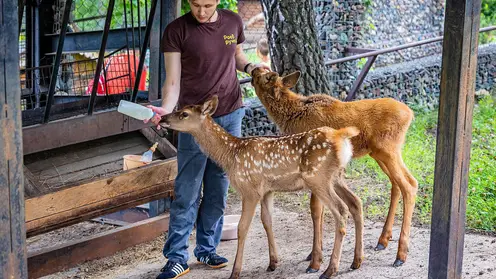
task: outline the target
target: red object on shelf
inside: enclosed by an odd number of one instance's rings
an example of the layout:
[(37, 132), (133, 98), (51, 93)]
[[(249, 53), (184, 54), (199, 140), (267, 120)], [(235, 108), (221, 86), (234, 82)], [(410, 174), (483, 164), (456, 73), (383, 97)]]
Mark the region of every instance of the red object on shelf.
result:
[[(108, 58), (104, 60), (106, 75), (103, 70), (100, 74), (99, 83), (97, 89), (97, 95), (104, 95), (108, 92), (109, 95), (114, 94), (118, 94), (131, 91), (134, 86), (136, 78), (136, 73), (139, 62), (139, 56), (130, 54), (129, 57), (125, 52)], [(146, 90), (146, 85), (147, 67), (144, 65), (139, 84), (138, 90)], [(86, 94), (91, 94), (93, 83), (93, 78), (88, 83)], [(130, 73), (131, 77), (129, 77), (129, 69)]]

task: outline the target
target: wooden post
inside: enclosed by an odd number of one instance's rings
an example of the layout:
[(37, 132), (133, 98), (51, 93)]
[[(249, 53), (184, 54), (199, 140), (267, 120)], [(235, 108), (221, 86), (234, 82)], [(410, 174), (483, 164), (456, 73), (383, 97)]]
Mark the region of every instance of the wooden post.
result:
[(429, 278), (461, 278), (464, 242), (467, 187), (470, 156), (472, 121), (474, 98), (475, 77), (477, 65), (478, 37), (481, 4), (481, 0), (446, 0), (446, 8), (440, 92), (440, 100), (434, 185), (429, 266)]
[[(162, 86), (165, 81), (165, 67), (163, 54), (160, 50), (160, 44), (163, 33), (167, 25), (172, 21), (179, 16), (181, 1), (177, 0), (158, 0), (157, 5), (157, 12), (153, 21), (153, 26), (151, 31), (150, 44), (150, 80), (148, 101), (153, 101), (162, 98), (161, 93)], [(150, 216), (157, 216), (169, 209), (171, 200), (170, 198), (154, 201), (149, 204), (150, 208)]]
[(19, 25), (18, 20), (18, 0), (0, 0), (0, 133), (0, 278), (17, 279), (27, 278), (26, 246), (24, 220), (23, 158), (20, 98), (21, 94), (20, 90), (19, 67), (18, 36)]
[(161, 99), (160, 91), (165, 80), (165, 70), (163, 53), (160, 50), (160, 44), (163, 33), (168, 23), (174, 20), (179, 14), (176, 7), (181, 5), (181, 1), (173, 0), (158, 0), (157, 5), (157, 11), (154, 18), (150, 38), (150, 71), (149, 100), (150, 101)]

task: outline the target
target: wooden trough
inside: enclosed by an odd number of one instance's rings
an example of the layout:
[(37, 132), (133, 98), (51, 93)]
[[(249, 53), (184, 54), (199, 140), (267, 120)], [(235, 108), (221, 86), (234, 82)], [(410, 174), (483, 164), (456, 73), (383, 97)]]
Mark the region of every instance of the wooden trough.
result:
[[(174, 179), (177, 173), (176, 150), (161, 131), (150, 127), (135, 131), (31, 154), (24, 156), (25, 190), (25, 216), (26, 234), (28, 238), (112, 213), (173, 196)], [(168, 217), (167, 213), (138, 222), (126, 224), (115, 229), (59, 245), (33, 250), (28, 245), (28, 266), (29, 278), (37, 278), (69, 268), (86, 261), (111, 255), (134, 245), (152, 240), (168, 230)], [(148, 165), (123, 171), (123, 156), (130, 154), (142, 154), (155, 142), (159, 143), (152, 162)]]

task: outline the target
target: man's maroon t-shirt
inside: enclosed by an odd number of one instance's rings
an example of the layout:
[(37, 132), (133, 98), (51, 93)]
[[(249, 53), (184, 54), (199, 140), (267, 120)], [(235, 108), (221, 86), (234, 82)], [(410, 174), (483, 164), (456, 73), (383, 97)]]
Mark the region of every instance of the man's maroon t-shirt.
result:
[(178, 102), (179, 109), (187, 105), (194, 105), (202, 103), (214, 95), (219, 95), (219, 104), (214, 116), (219, 116), (227, 114), (243, 106), (241, 91), (236, 72), (235, 54), (236, 46), (245, 40), (241, 18), (234, 12), (218, 8), (218, 19), (211, 23), (198, 23), (190, 12), (172, 21), (166, 28), (161, 43), (161, 52), (181, 52), (181, 75), (180, 94)]

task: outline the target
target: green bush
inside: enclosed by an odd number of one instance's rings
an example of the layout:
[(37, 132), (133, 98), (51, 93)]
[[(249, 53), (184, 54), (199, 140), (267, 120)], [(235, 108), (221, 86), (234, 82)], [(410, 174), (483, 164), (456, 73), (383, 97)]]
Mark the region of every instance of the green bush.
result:
[[(482, 0), (481, 7), (480, 26), (481, 28), (496, 25), (496, 0)], [(494, 31), (488, 32), (480, 33), (479, 42), (481, 44), (496, 42), (494, 35)]]
[[(233, 11), (235, 12), (239, 11), (237, 9), (237, 0), (221, 0), (218, 6), (218, 8), (228, 9)], [(190, 6), (188, 2), (188, 0), (182, 0), (181, 7), (181, 15), (183, 15), (188, 12), (190, 11)]]

